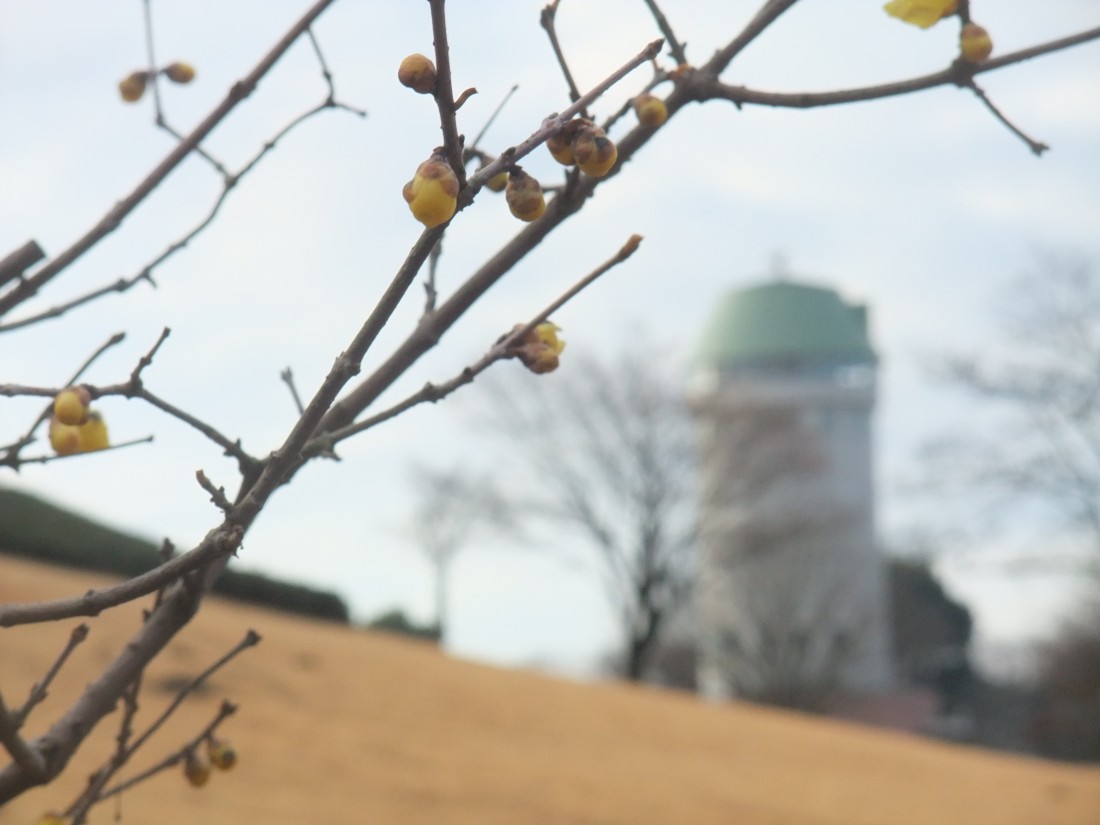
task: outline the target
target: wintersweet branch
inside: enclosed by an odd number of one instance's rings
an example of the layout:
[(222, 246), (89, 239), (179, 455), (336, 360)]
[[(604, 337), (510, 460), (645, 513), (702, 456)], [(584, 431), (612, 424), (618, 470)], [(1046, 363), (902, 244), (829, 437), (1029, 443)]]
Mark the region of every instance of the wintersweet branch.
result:
[(72, 652), (88, 638), (89, 630), (88, 625), (83, 623), (72, 629), (65, 646), (41, 680), (34, 685), (25, 703), (13, 716), (17, 728), (23, 724), (34, 707), (46, 698), (49, 687)]
[(642, 239), (640, 235), (633, 235), (614, 256), (580, 280), (525, 324), (502, 336), (480, 360), (462, 370), (459, 374), (447, 381), (437, 384), (428, 383), (417, 392), (392, 407), (364, 420), (327, 434), (307, 447), (307, 452), (323, 446), (329, 447), (333, 444), (381, 424), (422, 403), (439, 401), (463, 386), (470, 383), (480, 374), (497, 361), (512, 357), (515, 344), (523, 339), (559, 309), (612, 268), (628, 259), (637, 249)]
[(1100, 39), (1100, 26), (1077, 34), (990, 59), (978, 65), (967, 68), (955, 64), (944, 70), (906, 80), (871, 86), (825, 92), (802, 92), (788, 93), (764, 91), (726, 84), (695, 74), (684, 81), (690, 86), (692, 98), (699, 101), (711, 99), (725, 99), (738, 105), (749, 104), (790, 108), (808, 108), (866, 101), (902, 95), (946, 85), (966, 85), (969, 76), (996, 70), (1042, 55)]
[(571, 102), (576, 102), (582, 96), (569, 68), (558, 38), (555, 24), (557, 11), (560, 0), (553, 0), (540, 11), (540, 24), (546, 32), (557, 61), (566, 82)]
[(164, 159), (131, 193), (117, 204), (87, 233), (67, 249), (0, 298), (0, 317), (31, 296), (100, 241), (118, 228), (129, 214), (153, 192), (159, 185), (221, 122), (233, 109), (250, 95), (261, 79), (334, 0), (318, 0), (315, 4), (301, 17), (261, 60), (251, 72), (232, 86), (225, 99), (181, 142)]
[(222, 722), (237, 711), (237, 706), (230, 702), (224, 701), (212, 721), (207, 724), (200, 732), (179, 749), (156, 764), (136, 775), (98, 794), (94, 801), (98, 802), (119, 794), (163, 771), (178, 765), (180, 761), (184, 759), (187, 753), (192, 752), (204, 741), (209, 739), (215, 733)]
[(435, 58), (437, 75), (435, 87), (432, 93), (438, 108), (444, 149), (448, 162), (458, 179), (461, 187), (465, 185), (465, 174), (461, 141), (457, 128), (456, 115), (457, 105), (454, 97), (445, 11), (445, 0), (430, 0), (431, 17), (435, 50)]
[(644, 0), (645, 3), (669, 46), (669, 52), (678, 65), (684, 65), (688, 63), (685, 49), (685, 45), (678, 40), (667, 18), (655, 0)]
[(42, 602), (20, 604), (12, 603), (0, 605), (0, 628), (51, 621), (81, 616), (96, 616), (106, 609), (126, 603), (154, 592), (219, 557), (231, 555), (240, 546), (241, 532), (220, 529), (213, 531), (195, 548), (171, 559), (150, 571), (103, 590), (90, 590), (78, 597)]
[(504, 151), (498, 158), (482, 167), (470, 177), (467, 197), (472, 198), (471, 192), (475, 191), (491, 178), (531, 152), (545, 141), (575, 115), (582, 112), (605, 92), (639, 66), (653, 59), (658, 55), (663, 44), (663, 38), (650, 43), (638, 54), (560, 113), (547, 117), (540, 128), (521, 143)]

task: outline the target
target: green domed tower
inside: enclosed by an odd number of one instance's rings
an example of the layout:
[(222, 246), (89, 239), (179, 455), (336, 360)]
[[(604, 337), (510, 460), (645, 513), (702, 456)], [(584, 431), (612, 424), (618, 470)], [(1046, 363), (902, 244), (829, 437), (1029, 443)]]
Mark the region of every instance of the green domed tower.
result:
[(808, 707), (836, 692), (865, 693), (888, 690), (892, 680), (884, 564), (875, 545), (872, 458), (872, 414), (875, 402), (877, 360), (869, 340), (866, 308), (846, 302), (833, 289), (781, 280), (729, 293), (717, 307), (699, 342), (691, 402), (697, 423), (702, 460), (700, 532), (701, 554), (696, 610), (700, 638), (699, 681), (702, 691), (716, 698), (738, 695)]

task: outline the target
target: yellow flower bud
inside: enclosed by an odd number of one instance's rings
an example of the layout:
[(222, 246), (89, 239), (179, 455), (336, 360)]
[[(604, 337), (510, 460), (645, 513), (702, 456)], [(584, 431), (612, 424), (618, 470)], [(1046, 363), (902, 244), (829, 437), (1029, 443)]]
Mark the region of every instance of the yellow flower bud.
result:
[(148, 72), (140, 71), (132, 73), (119, 82), (118, 86), (120, 94), (123, 100), (127, 102), (135, 102), (141, 99), (144, 93), (148, 79)]
[(54, 415), (49, 422), (49, 438), (51, 446), (57, 455), (64, 456), (74, 454), (80, 450), (80, 442), (79, 427), (63, 424)]
[[(512, 353), (530, 370), (538, 374), (544, 374), (555, 370), (559, 365), (559, 357), (566, 343), (558, 338), (557, 333), (561, 328), (551, 322), (547, 321), (538, 325), (512, 347)], [(521, 328), (520, 324), (515, 328)]]
[(204, 786), (208, 782), (210, 775), (210, 764), (205, 760), (192, 751), (185, 756), (184, 765), (184, 773), (187, 780), (193, 787), (199, 788)]
[(507, 185), (509, 177), (507, 172), (500, 172), (489, 179), (486, 183), (486, 187), (492, 191), (498, 193), (504, 191)]
[(230, 743), (216, 739), (211, 739), (207, 741), (207, 755), (212, 765), (220, 770), (230, 770), (236, 763), (237, 759), (237, 755), (235, 750)]
[(437, 70), (432, 61), (422, 54), (414, 53), (404, 58), (399, 66), (398, 77), (400, 82), (405, 86), (421, 94), (431, 93), (435, 88), (437, 80)]
[(67, 388), (58, 393), (54, 401), (54, 415), (60, 423), (71, 426), (80, 424), (85, 420), (90, 400), (90, 394), (86, 388), (78, 386)]
[(514, 167), (510, 174), (506, 189), (506, 200), (512, 214), (519, 219), (526, 222), (534, 221), (545, 212), (545, 201), (541, 186), (537, 180), (518, 167)]
[(575, 161), (573, 150), (573, 143), (580, 129), (593, 126), (592, 121), (585, 118), (576, 118), (567, 122), (546, 140), (546, 145), (555, 160), (566, 166), (573, 165)]
[(106, 425), (101, 414), (94, 410), (90, 410), (85, 421), (77, 429), (79, 452), (92, 452), (104, 449), (109, 446), (109, 439)]
[(67, 818), (61, 814), (54, 811), (50, 811), (40, 816), (35, 825), (67, 825)]
[(186, 84), (191, 82), (195, 77), (196, 73), (194, 67), (187, 63), (177, 61), (165, 67), (163, 71), (166, 76), (172, 81), (179, 84)]
[(602, 129), (598, 127), (582, 128), (573, 142), (573, 153), (579, 168), (587, 175), (594, 177), (603, 177), (610, 171), (617, 159), (617, 148)]
[(993, 46), (989, 33), (981, 26), (971, 22), (963, 25), (960, 32), (960, 50), (962, 59), (967, 62), (976, 64), (982, 62), (988, 58), (992, 52)]
[(651, 128), (656, 128), (660, 126), (667, 120), (668, 112), (665, 103), (654, 95), (646, 93), (638, 96), (631, 102), (640, 123)]
[(456, 210), (459, 187), (457, 177), (441, 153), (436, 152), (426, 161), (420, 164), (412, 180), (405, 184), (402, 194), (415, 218), (430, 229), (451, 220)]

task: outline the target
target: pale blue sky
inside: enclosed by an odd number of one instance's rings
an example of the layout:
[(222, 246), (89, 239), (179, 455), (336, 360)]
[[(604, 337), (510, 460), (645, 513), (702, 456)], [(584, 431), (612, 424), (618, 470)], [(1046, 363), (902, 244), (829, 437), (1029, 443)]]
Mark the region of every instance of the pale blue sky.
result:
[[(877, 429), (881, 528), (890, 537), (921, 519), (896, 491), (923, 440), (970, 418), (974, 411), (930, 382), (922, 364), (937, 351), (988, 346), (996, 291), (1040, 250), (1069, 250), (1100, 258), (1100, 44), (1090, 44), (980, 78), (992, 97), (1021, 128), (1054, 147), (1038, 160), (966, 91), (945, 87), (905, 98), (802, 112), (713, 104), (684, 110), (578, 215), (524, 261), (424, 359), (388, 401), (475, 360), (500, 332), (533, 313), (637, 232), (646, 237), (639, 253), (557, 316), (572, 351), (616, 349), (641, 326), (660, 347), (685, 357), (713, 301), (726, 289), (759, 280), (781, 252), (792, 275), (837, 286), (848, 299), (869, 303), (882, 369)], [(0, 381), (54, 385), (112, 332), (127, 331), (127, 341), (96, 364), (89, 382), (122, 381), (165, 324), (174, 332), (146, 376), (150, 387), (262, 454), (277, 445), (294, 412), (278, 372), (289, 365), (308, 394), (359, 324), (420, 230), (401, 201), (400, 188), (439, 140), (433, 104), (396, 84), (396, 68), (405, 53), (432, 50), (427, 3), (342, 1), (316, 27), (343, 101), (369, 110), (368, 119), (328, 112), (293, 133), (229, 199), (217, 224), (157, 272), (158, 290), (143, 286), (32, 330), (0, 336)], [(34, 238), (55, 254), (93, 224), (169, 150), (172, 140), (151, 125), (151, 104), (122, 105), (115, 84), (145, 60), (140, 2), (7, 3), (0, 6), (0, 254)], [(401, 529), (409, 509), (404, 469), (412, 459), (468, 458), (478, 451), (459, 408), (442, 405), (418, 410), (343, 447), (343, 463), (316, 463), (278, 495), (246, 541), (239, 564), (336, 588), (364, 616), (397, 604), (428, 618), (431, 578)], [(135, 403), (110, 398), (101, 405), (116, 441), (156, 433), (155, 445), (6, 473), (0, 482), (24, 487), (155, 539), (194, 543), (218, 517), (192, 476), (199, 466), (218, 484), (233, 486), (233, 466), (199, 436)], [(544, 558), (485, 550), (464, 554), (454, 571), (453, 651), (496, 662), (589, 662), (615, 639), (598, 586)], [(803, 1), (732, 65), (727, 80), (775, 91), (819, 90), (884, 82), (941, 69), (954, 57), (957, 23), (922, 31), (886, 17), (877, 1)], [(451, 3), (455, 86), (480, 89), (461, 111), (460, 129), (474, 135), (513, 82), (520, 88), (484, 142), (495, 150), (519, 141), (568, 100), (537, 17), (541, 2)], [(305, 8), (306, 3), (157, 0), (157, 45), (162, 60), (187, 59), (199, 70), (194, 85), (164, 89), (168, 119), (184, 132), (197, 122)], [(197, 221), (218, 193), (218, 180), (200, 160), (191, 159), (122, 228), (42, 294), (38, 309), (133, 272)], [(559, 15), (560, 36), (582, 88), (595, 83), (657, 35), (640, 0), (563, 1)], [(207, 145), (235, 169), (280, 125), (324, 96), (315, 61), (305, 42), (297, 45)], [(976, 609), (983, 638), (993, 642), (1047, 629), (1066, 589), (948, 564), (949, 582)], [(1036, 4), (1022, 0), (974, 0), (972, 10), (1002, 53), (1097, 25), (1100, 15), (1093, 0)], [(439, 271), (443, 289), (458, 283), (519, 227), (488, 192), (454, 222)], [(756, 3), (666, 0), (665, 9), (694, 62), (702, 62), (756, 10)], [(422, 306), (416, 289), (383, 335), (368, 368), (410, 329)], [(3, 442), (36, 412), (37, 402), (0, 401)], [(606, 115), (649, 78), (643, 67), (595, 107)], [(560, 170), (541, 150), (524, 167), (549, 184)]]

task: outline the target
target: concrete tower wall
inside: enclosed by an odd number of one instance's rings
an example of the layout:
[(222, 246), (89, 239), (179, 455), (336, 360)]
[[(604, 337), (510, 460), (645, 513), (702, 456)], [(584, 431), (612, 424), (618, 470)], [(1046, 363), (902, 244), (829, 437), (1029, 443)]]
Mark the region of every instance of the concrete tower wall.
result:
[[(823, 345), (771, 356), (757, 351), (740, 358), (735, 347), (701, 374), (708, 380), (693, 396), (702, 456), (701, 559), (696, 611), (701, 643), (698, 679), (704, 692), (716, 697), (744, 694), (804, 705), (831, 691), (874, 692), (888, 689), (892, 677), (884, 566), (875, 546), (874, 527), (871, 421), (875, 398), (874, 359), (866, 340), (863, 318), (829, 291), (823, 310), (847, 309), (841, 320), (858, 322), (863, 339), (841, 351)], [(794, 304), (805, 298), (796, 285), (781, 284)], [(773, 326), (767, 327), (772, 351), (784, 345)], [(817, 318), (825, 345), (829, 343), (828, 325)], [(805, 287), (816, 301), (822, 297), (818, 288)]]

